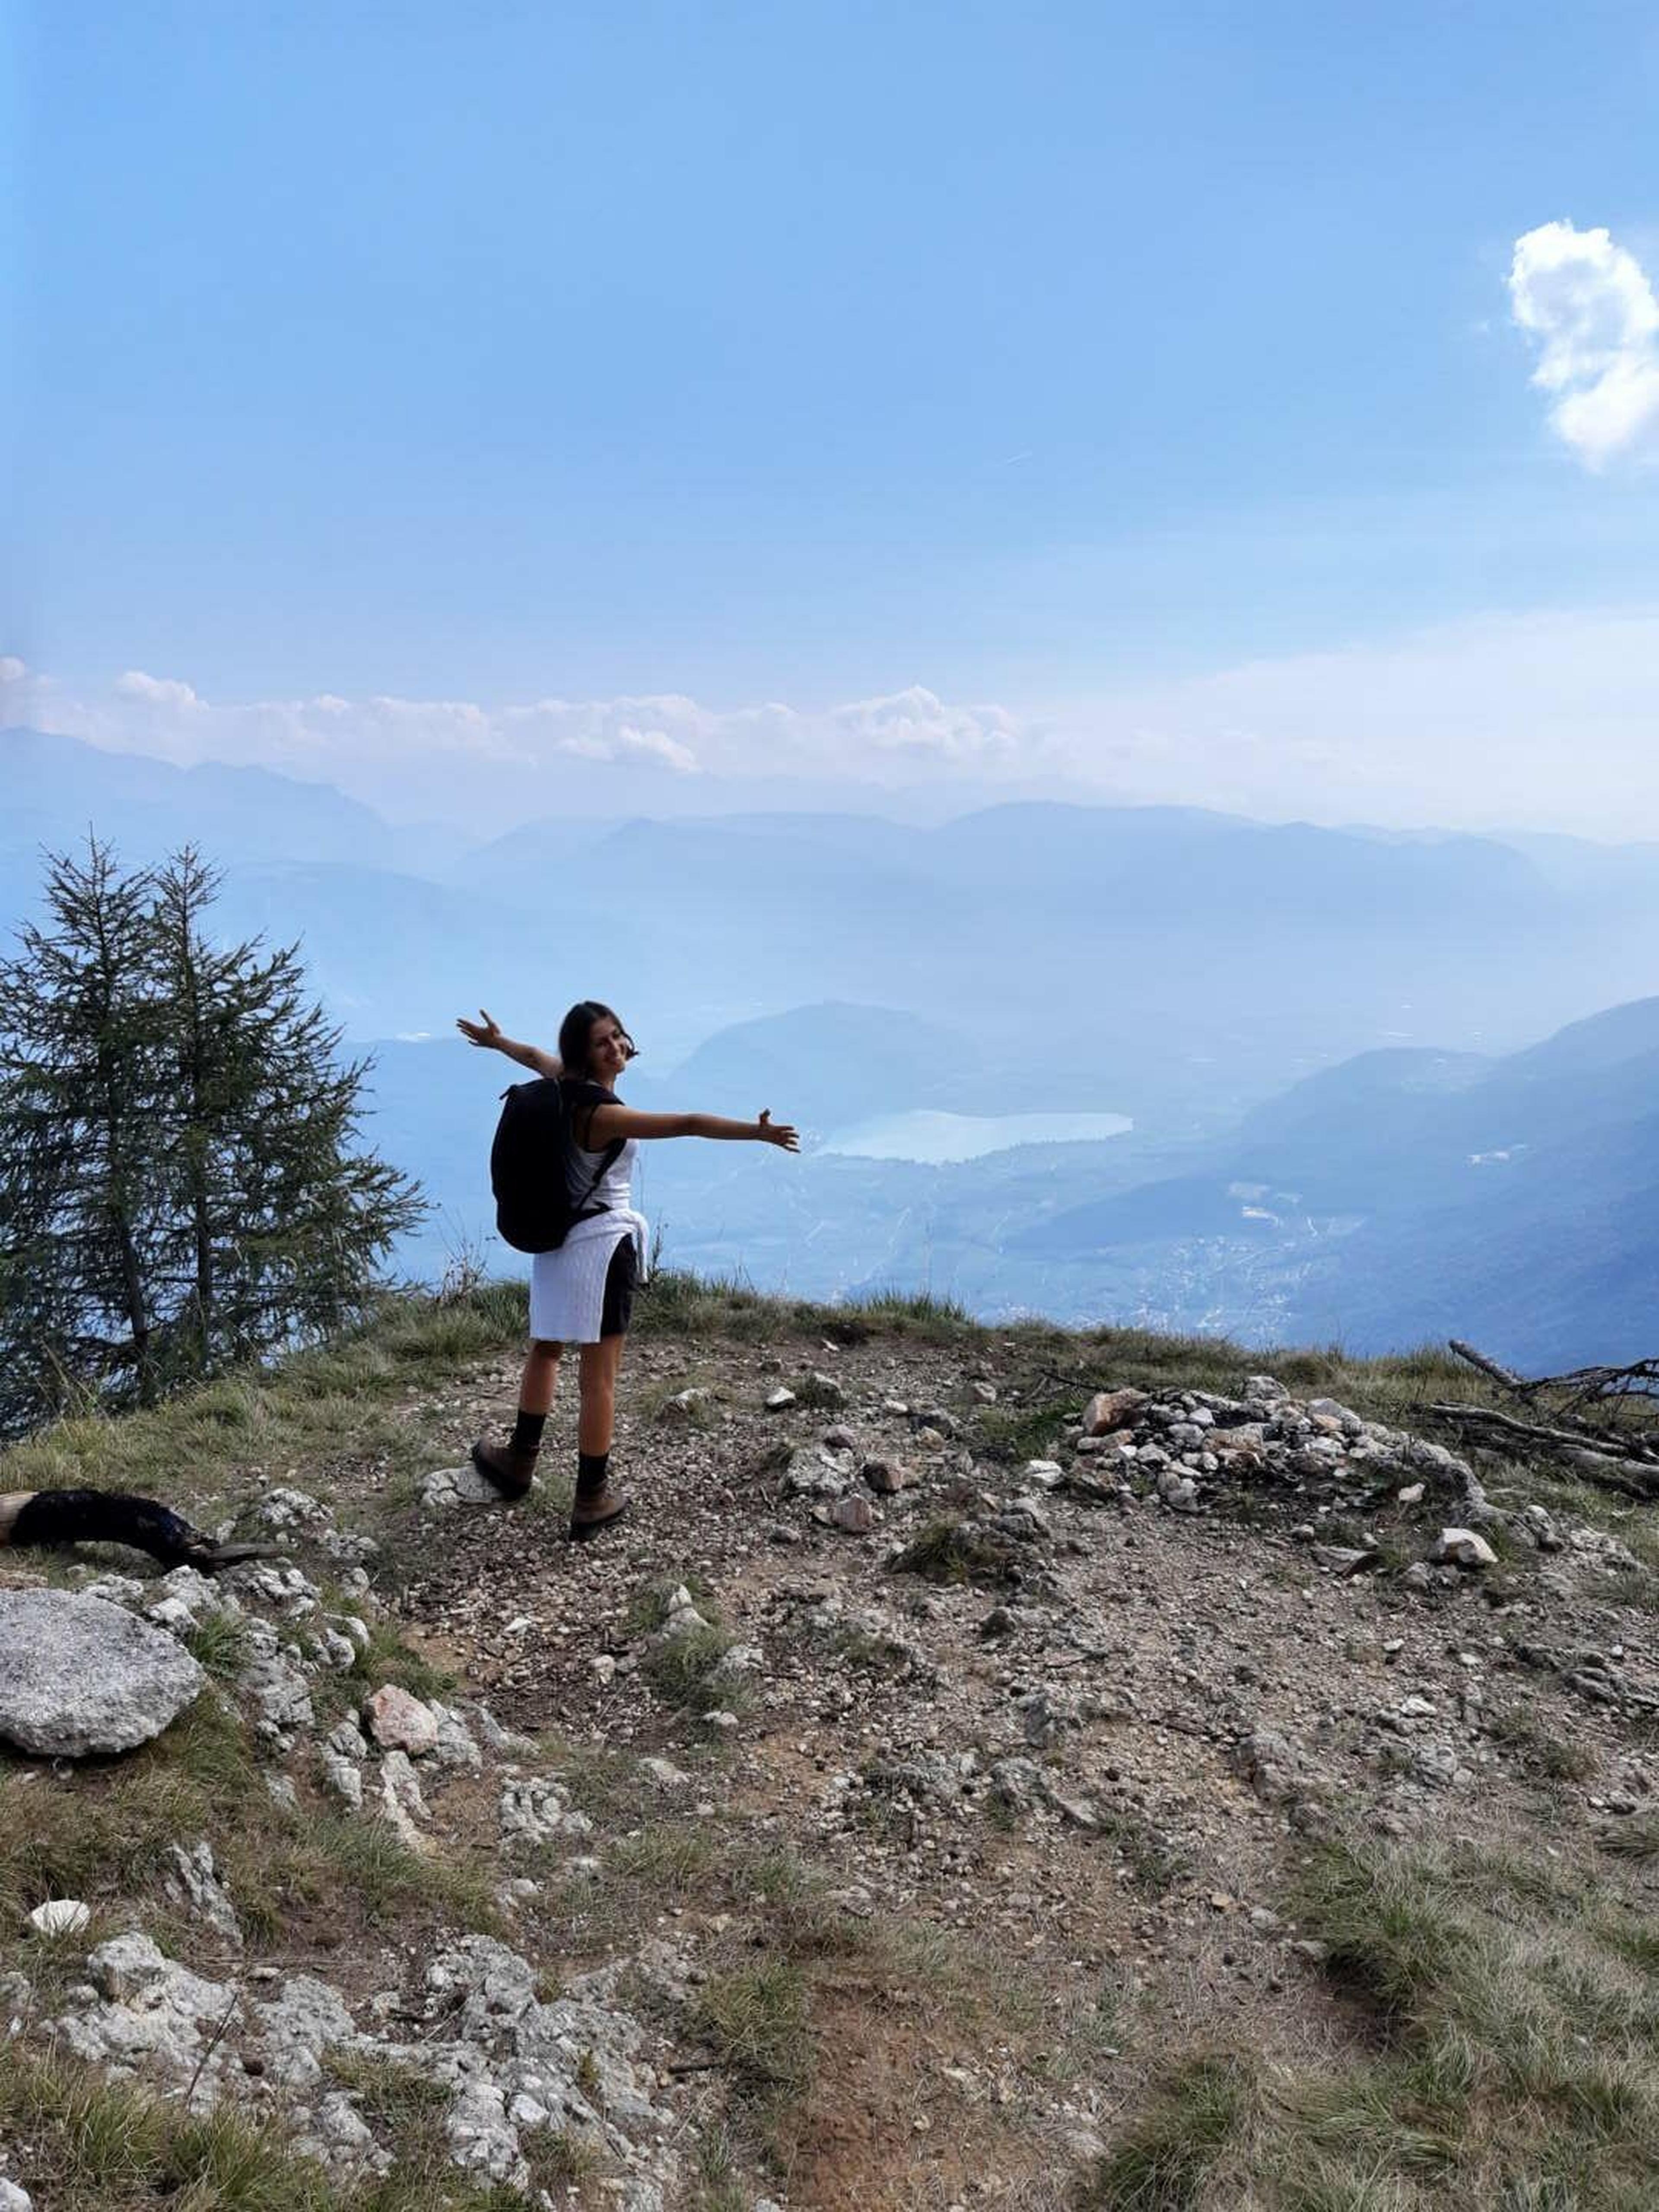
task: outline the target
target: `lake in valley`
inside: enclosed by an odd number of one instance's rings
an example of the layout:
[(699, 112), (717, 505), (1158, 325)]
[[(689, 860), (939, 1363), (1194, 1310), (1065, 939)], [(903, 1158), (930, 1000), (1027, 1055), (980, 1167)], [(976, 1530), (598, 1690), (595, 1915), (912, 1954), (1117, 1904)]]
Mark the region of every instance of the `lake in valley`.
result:
[(820, 1147), (824, 1152), (865, 1158), (902, 1160), (930, 1164), (956, 1164), (1024, 1145), (1101, 1141), (1128, 1132), (1133, 1126), (1131, 1117), (1107, 1113), (1034, 1113), (981, 1117), (915, 1109), (867, 1120), (832, 1133)]

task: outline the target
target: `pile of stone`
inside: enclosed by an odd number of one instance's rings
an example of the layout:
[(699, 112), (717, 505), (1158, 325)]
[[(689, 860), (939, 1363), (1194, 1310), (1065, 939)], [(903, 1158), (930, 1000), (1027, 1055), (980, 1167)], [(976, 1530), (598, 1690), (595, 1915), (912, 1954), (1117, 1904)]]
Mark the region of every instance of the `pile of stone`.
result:
[[(1076, 1457), (1065, 1479), (1069, 1492), (1100, 1500), (1154, 1500), (1173, 1513), (1201, 1515), (1248, 1490), (1255, 1507), (1277, 1505), (1296, 1534), (1338, 1571), (1355, 1571), (1376, 1561), (1377, 1546), (1320, 1546), (1318, 1523), (1305, 1517), (1310, 1509), (1368, 1514), (1387, 1506), (1407, 1510), (1424, 1505), (1445, 1522), (1421, 1565), (1429, 1577), (1497, 1565), (1498, 1554), (1481, 1531), (1501, 1522), (1468, 1462), (1438, 1444), (1370, 1420), (1328, 1396), (1298, 1401), (1275, 1377), (1248, 1376), (1238, 1397), (1194, 1390), (1155, 1394), (1131, 1387), (1100, 1391), (1087, 1403), (1073, 1441)], [(1559, 1543), (1548, 1516), (1534, 1507), (1517, 1534), (1545, 1549)]]

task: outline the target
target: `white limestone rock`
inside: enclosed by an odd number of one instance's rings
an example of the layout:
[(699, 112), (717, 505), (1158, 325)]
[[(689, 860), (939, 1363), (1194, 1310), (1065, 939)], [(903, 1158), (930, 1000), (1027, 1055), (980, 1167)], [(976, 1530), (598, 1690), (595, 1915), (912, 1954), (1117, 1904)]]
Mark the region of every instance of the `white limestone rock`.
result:
[(425, 1852), (430, 1844), (415, 1823), (428, 1819), (428, 1810), (414, 1767), (404, 1752), (394, 1749), (386, 1753), (381, 1762), (378, 1808), (404, 1843), (413, 1850)]
[(422, 1489), (422, 1504), (434, 1511), (500, 1505), (503, 1494), (470, 1463), (462, 1466), (436, 1470), (426, 1476)]
[(243, 1942), (242, 1933), (234, 1908), (220, 1879), (210, 1844), (204, 1839), (189, 1847), (176, 1844), (169, 1848), (171, 1870), (163, 1881), (164, 1891), (173, 1902), (193, 1912), (237, 1948)]
[(246, 1562), (232, 1569), (227, 1578), (239, 1593), (258, 1599), (272, 1613), (291, 1623), (305, 1620), (319, 1609), (322, 1595), (316, 1584), (296, 1566), (269, 1562)]
[(337, 1990), (310, 1975), (296, 1974), (283, 1978), (276, 1998), (267, 2002), (254, 2001), (251, 2010), (269, 2076), (286, 2087), (306, 2089), (322, 2079), (322, 2054), (331, 2047), (356, 2044), (356, 2033), (352, 2016)]
[(54, 1589), (0, 1590), (0, 1736), (32, 1753), (71, 1758), (124, 1753), (159, 1735), (199, 1694), (207, 1680), (203, 1669), (171, 1637), (117, 1605)]
[(272, 1532), (314, 1528), (333, 1519), (333, 1508), (297, 1488), (283, 1486), (270, 1491), (261, 1503), (255, 1517), (260, 1526)]
[(1498, 1565), (1498, 1555), (1483, 1536), (1468, 1528), (1451, 1527), (1443, 1528), (1430, 1551), (1430, 1563), (1475, 1570)]
[(463, 1715), (456, 1709), (434, 1699), (428, 1701), (428, 1708), (436, 1725), (436, 1735), (430, 1756), (435, 1765), (477, 1772), (483, 1766), (483, 1753)]
[(281, 1641), (269, 1620), (252, 1616), (246, 1625), (249, 1654), (237, 1683), (239, 1693), (253, 1706), (258, 1732), (279, 1747), (287, 1748), (295, 1730), (309, 1729), (314, 1723), (314, 1713), (306, 1679), (283, 1650)]
[(217, 2097), (217, 2067), (228, 2037), (210, 2055), (205, 2047), (222, 2025), (234, 2026), (241, 2017), (241, 1999), (235, 1985), (206, 1979), (165, 1957), (149, 1936), (133, 1930), (96, 1948), (87, 1961), (91, 1990), (82, 2004), (52, 2023), (53, 2032), (66, 2049), (89, 2063), (121, 2073), (149, 2072), (198, 2082), (191, 2109), (208, 2110)]
[(34, 1908), (28, 1915), (29, 1925), (36, 1934), (46, 1936), (71, 1936), (82, 1933), (88, 1926), (91, 1918), (90, 1909), (83, 1902), (73, 1899), (48, 1899)]
[(439, 1723), (425, 1703), (395, 1684), (386, 1683), (374, 1692), (363, 1703), (362, 1717), (368, 1731), (383, 1748), (398, 1750), (414, 1758), (433, 1751), (439, 1741)]
[(109, 1573), (87, 1584), (76, 1594), (83, 1597), (100, 1600), (106, 1602), (137, 1608), (143, 1605), (147, 1595), (145, 1584), (137, 1579), (117, 1573)]
[(501, 1832), (504, 1848), (517, 1845), (535, 1846), (558, 1839), (580, 1840), (592, 1834), (592, 1822), (585, 1815), (572, 1809), (562, 1786), (552, 1778), (531, 1776), (511, 1778), (504, 1787), (500, 1803)]
[(663, 1638), (672, 1639), (707, 1629), (708, 1623), (697, 1609), (688, 1588), (679, 1584), (671, 1594), (668, 1600), (665, 1617), (660, 1632)]

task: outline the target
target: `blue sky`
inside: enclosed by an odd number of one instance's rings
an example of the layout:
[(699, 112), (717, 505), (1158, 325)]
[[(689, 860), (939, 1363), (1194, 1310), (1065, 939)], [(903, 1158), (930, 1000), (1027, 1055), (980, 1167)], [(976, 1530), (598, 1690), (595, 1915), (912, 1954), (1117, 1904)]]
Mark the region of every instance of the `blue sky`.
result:
[[(118, 744), (271, 760), (374, 794), (440, 805), (457, 774), (513, 807), (545, 757), (658, 768), (669, 782), (713, 769), (904, 774), (1322, 812), (1472, 820), (1516, 740), (1511, 809), (1614, 835), (1659, 702), (1659, 435), (1644, 413), (1612, 450), (1551, 425), (1555, 393), (1533, 383), (1550, 331), (1516, 327), (1516, 241), (1571, 222), (1576, 275), (1633, 296), (1659, 270), (1659, 18), (1650, 7), (933, 5), (54, 6), (9, 4), (9, 293), (18, 310), (3, 391), (12, 438), (1, 647), (28, 718)], [(1401, 774), (1368, 706), (1379, 660), (1431, 688), (1400, 692)], [(1569, 760), (1580, 675), (1606, 773)], [(1548, 722), (1514, 670), (1551, 640)], [(1442, 697), (1452, 650), (1457, 718), (1423, 744), (1425, 702)], [(732, 718), (771, 701), (796, 720), (755, 726)], [(1575, 242), (1604, 228), (1617, 266)]]

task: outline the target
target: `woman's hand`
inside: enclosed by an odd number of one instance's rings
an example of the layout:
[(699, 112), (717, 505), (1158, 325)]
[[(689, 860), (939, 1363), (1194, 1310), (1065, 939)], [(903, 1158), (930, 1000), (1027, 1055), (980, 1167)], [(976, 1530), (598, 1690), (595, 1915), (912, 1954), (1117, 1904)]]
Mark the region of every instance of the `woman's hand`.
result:
[(504, 1046), (503, 1034), (494, 1018), (485, 1010), (480, 1009), (480, 1022), (475, 1024), (463, 1018), (457, 1018), (456, 1027), (473, 1046), (485, 1048), (502, 1049)]
[(763, 1109), (758, 1117), (757, 1133), (760, 1139), (792, 1152), (799, 1151), (799, 1137), (796, 1129), (789, 1125), (775, 1125), (771, 1122), (769, 1109)]

